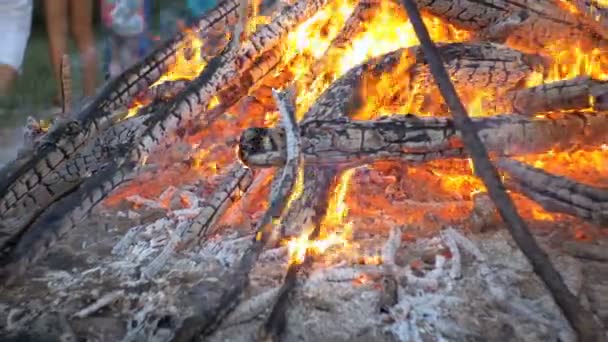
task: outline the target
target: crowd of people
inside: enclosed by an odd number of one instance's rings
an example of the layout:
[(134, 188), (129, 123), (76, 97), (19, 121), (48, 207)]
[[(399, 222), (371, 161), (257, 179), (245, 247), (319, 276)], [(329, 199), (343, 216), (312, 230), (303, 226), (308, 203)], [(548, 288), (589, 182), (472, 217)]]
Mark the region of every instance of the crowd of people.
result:
[[(68, 53), (68, 44), (70, 37), (75, 44), (82, 69), (82, 88), (84, 96), (93, 95), (98, 84), (99, 62), (99, 53), (103, 52), (102, 57), (105, 78), (114, 77), (134, 63), (152, 47), (154, 40), (149, 31), (150, 24), (152, 0), (100, 0), (100, 10), (104, 36), (104, 50), (98, 51), (96, 42), (94, 24), (94, 0), (43, 0), (39, 3), (44, 8), (50, 60), (57, 85), (57, 94), (53, 102), (59, 103), (61, 99), (60, 86), (62, 56)], [(0, 53), (0, 96), (7, 95), (20, 75), (31, 30), (34, 0), (0, 0), (0, 30), (4, 37)], [(197, 17), (217, 5), (218, 0), (184, 0), (189, 18)]]

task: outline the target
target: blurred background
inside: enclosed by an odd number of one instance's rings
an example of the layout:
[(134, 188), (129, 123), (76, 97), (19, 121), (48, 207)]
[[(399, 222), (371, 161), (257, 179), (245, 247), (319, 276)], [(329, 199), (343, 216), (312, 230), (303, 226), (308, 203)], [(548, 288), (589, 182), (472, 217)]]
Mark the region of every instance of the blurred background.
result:
[[(57, 90), (49, 56), (49, 46), (43, 4), (43, 0), (34, 0), (31, 33), (27, 46), (22, 66), (22, 73), (18, 78), (11, 92), (6, 96), (0, 96), (0, 129), (20, 126), (25, 123), (27, 116), (42, 118), (52, 115), (57, 109), (56, 98)], [(150, 44), (157, 44), (172, 34), (177, 28), (177, 21), (184, 16), (188, 9), (186, 0), (149, 0), (149, 15), (145, 22), (149, 23), (146, 34), (156, 40)], [(104, 38), (106, 34), (101, 18), (101, 1), (94, 1), (94, 29), (95, 35), (98, 72), (97, 83), (98, 88), (105, 80), (104, 61), (104, 53), (108, 53)], [(73, 39), (69, 39), (69, 49), (75, 102), (82, 97), (82, 82), (80, 61)], [(1, 135), (0, 131), (0, 145), (3, 145)]]

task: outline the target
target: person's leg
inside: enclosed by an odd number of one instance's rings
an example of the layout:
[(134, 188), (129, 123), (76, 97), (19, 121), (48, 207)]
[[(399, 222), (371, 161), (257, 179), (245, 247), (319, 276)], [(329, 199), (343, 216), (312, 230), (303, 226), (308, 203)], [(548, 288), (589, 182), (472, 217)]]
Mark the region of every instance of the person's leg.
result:
[(85, 96), (92, 96), (95, 92), (97, 77), (97, 60), (95, 42), (95, 38), (93, 30), (93, 0), (69, 0), (70, 6), (70, 28), (82, 61), (83, 69), (83, 86)]
[(31, 22), (33, 7), (32, 0), (0, 0), (0, 31), (3, 37), (3, 47), (0, 51), (0, 96), (5, 96), (11, 91), (21, 69), (31, 29)]
[[(56, 80), (57, 88), (57, 99), (60, 99), (60, 83), (61, 85), (60, 76), (61, 62), (64, 54), (67, 53), (67, 31), (68, 33), (67, 19), (68, 13), (67, 0), (44, 0), (44, 8), (49, 47), (50, 58)], [(56, 100), (59, 104), (61, 102)]]

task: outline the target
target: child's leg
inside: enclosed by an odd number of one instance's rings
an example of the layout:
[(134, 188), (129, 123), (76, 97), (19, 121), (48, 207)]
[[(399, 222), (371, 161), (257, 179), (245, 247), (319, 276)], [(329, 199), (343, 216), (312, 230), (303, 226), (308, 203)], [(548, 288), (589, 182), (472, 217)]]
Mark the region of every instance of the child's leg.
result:
[(10, 8), (3, 8), (0, 2), (0, 30), (3, 36), (3, 47), (0, 51), (0, 97), (9, 93), (17, 77), (22, 65), (28, 39), (29, 40), (32, 13), (32, 0), (12, 0), (16, 3), (8, 6)]
[(68, 30), (67, 19), (68, 11), (67, 0), (45, 0), (44, 3), (45, 18), (49, 43), (49, 53), (57, 86), (57, 99), (61, 99), (60, 90), (60, 73), (61, 63), (63, 56), (67, 51), (67, 34)]
[(70, 0), (71, 19), (70, 24), (71, 31), (80, 54), (80, 57), (83, 62), (83, 82), (84, 92), (86, 96), (92, 96), (95, 92), (97, 77), (97, 61), (94, 32), (93, 31), (93, 0)]

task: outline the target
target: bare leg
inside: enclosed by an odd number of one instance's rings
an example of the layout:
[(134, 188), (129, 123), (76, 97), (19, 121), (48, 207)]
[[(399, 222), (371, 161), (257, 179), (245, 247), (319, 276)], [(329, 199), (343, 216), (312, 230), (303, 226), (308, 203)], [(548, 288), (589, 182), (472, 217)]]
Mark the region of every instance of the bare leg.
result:
[(49, 38), (49, 52), (54, 74), (57, 82), (57, 93), (58, 98), (61, 98), (60, 90), (60, 72), (62, 57), (67, 51), (67, 33), (68, 31), (67, 20), (68, 13), (67, 0), (44, 0), (44, 7), (48, 38)]
[(5, 96), (9, 94), (13, 86), (16, 79), (17, 79), (18, 73), (14, 68), (8, 65), (0, 65), (0, 96)]
[(97, 58), (96, 53), (95, 38), (93, 30), (93, 0), (69, 0), (70, 6), (70, 29), (73, 36), (82, 61), (83, 69), (83, 86), (85, 96), (92, 96), (95, 92), (97, 77)]

